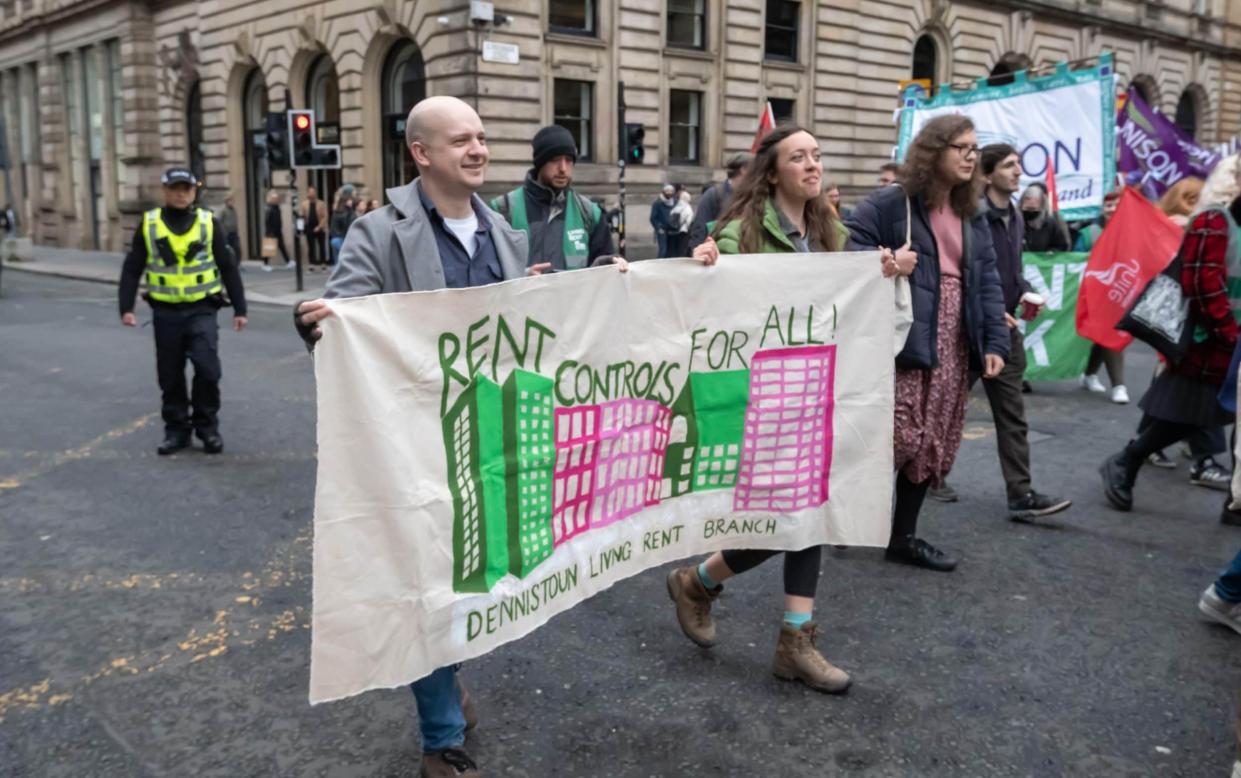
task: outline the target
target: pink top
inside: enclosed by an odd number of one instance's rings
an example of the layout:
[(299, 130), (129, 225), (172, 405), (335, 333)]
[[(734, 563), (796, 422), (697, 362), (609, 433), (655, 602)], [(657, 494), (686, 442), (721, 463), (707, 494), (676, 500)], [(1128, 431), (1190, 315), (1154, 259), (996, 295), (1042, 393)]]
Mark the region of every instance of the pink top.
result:
[(937, 244), (940, 271), (942, 276), (961, 278), (961, 264), (963, 249), (962, 220), (946, 203), (945, 205), (930, 212), (930, 225)]

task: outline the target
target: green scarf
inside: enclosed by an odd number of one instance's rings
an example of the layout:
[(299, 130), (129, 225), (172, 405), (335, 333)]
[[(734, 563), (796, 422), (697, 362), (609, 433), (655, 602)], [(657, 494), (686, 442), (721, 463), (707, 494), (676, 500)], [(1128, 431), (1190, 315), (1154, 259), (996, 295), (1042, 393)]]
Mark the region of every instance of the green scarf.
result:
[[(576, 194), (571, 190), (565, 190), (565, 223), (563, 233), (563, 252), (566, 270), (579, 269), (585, 267), (589, 262), (588, 231)], [(529, 237), (531, 233), (526, 208), (524, 185), (515, 189), (506, 196), (509, 205), (508, 214), (510, 224), (516, 229), (525, 231)], [(531, 257), (532, 264), (547, 259)], [(597, 207), (592, 204), (592, 209)]]

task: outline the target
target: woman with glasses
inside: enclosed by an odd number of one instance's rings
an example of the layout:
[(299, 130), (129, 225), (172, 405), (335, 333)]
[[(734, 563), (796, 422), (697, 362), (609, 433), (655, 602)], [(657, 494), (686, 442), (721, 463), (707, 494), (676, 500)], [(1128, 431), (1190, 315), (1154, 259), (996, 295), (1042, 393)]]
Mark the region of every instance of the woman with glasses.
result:
[(958, 561), (917, 537), (917, 522), (922, 504), (931, 485), (940, 486), (950, 471), (961, 442), (971, 367), (991, 379), (1000, 373), (1008, 356), (1011, 340), (1005, 321), (1003, 295), (988, 223), (979, 209), (981, 182), (978, 141), (972, 121), (964, 116), (942, 116), (929, 121), (911, 144), (899, 178), (901, 185), (879, 189), (859, 205), (848, 222), (854, 248), (909, 247), (918, 255), (916, 268), (911, 276), (914, 321), (904, 348), (896, 359), (894, 448), (897, 473), (892, 535), (885, 558), (943, 572), (954, 570)]

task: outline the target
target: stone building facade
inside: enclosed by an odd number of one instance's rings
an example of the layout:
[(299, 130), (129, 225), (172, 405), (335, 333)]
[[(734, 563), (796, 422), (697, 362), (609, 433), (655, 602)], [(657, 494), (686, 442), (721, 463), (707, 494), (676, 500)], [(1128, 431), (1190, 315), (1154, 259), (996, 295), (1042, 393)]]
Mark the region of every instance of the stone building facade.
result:
[(1, 176), (28, 231), (42, 244), (122, 250), (144, 208), (158, 200), (159, 174), (168, 164), (190, 164), (203, 175), (205, 202), (214, 205), (233, 192), (247, 254), (257, 254), (263, 199), (270, 186), (287, 187), (286, 173), (269, 174), (263, 160), (263, 115), (287, 107), (313, 107), (326, 135), (340, 138), (343, 170), (298, 174), (298, 186), (314, 184), (328, 197), (343, 182), (352, 182), (382, 201), (384, 188), (407, 180), (413, 171), (399, 138), (400, 117), (421, 95), (452, 94), (477, 106), (487, 128), (493, 160), (488, 189), (499, 192), (519, 182), (530, 161), (529, 140), (539, 126), (556, 121), (572, 128), (584, 153), (576, 177), (582, 190), (615, 204), (618, 174), (617, 84), (624, 81), (628, 120), (646, 127), (645, 163), (627, 168), (630, 229), (649, 232), (645, 210), (660, 182), (671, 180), (696, 189), (716, 178), (730, 153), (749, 149), (762, 103), (814, 130), (823, 144), (830, 176), (851, 196), (866, 191), (892, 150), (898, 83), (914, 76), (955, 83), (1114, 51), (1121, 89), (1134, 82), (1155, 105), (1206, 142), (1230, 137), (1241, 129), (1241, 3), (1218, 0), (610, 0), (496, 0), (492, 22), (471, 21), (471, 3), (459, 0), (0, 0), (0, 107), (13, 166)]

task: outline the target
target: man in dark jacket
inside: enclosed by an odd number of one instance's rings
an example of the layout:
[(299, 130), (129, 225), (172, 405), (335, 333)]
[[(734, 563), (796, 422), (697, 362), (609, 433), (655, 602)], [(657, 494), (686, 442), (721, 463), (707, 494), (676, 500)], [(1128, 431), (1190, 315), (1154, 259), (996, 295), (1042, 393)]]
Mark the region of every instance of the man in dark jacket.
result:
[[(987, 184), (980, 208), (990, 229), (1004, 301), (1005, 318), (1011, 339), (1009, 357), (999, 375), (983, 383), (993, 413), (1001, 468), (1006, 484), (1008, 505), (1011, 520), (1023, 521), (1063, 511), (1071, 505), (1071, 500), (1050, 497), (1032, 490), (1029, 459), (1028, 424), (1025, 417), (1022, 387), (1026, 361), (1024, 339), (1016, 318), (1019, 305), (1026, 320), (1033, 320), (1042, 307), (1022, 302), (1022, 296), (1032, 290), (1022, 273), (1022, 250), (1024, 238), (1024, 222), (1012, 201), (1019, 188), (1021, 172), (1020, 157), (1016, 149), (1006, 144), (994, 144), (981, 149), (981, 168)], [(955, 501), (957, 495), (945, 483), (936, 498), (946, 501)]]
[(666, 258), (668, 254), (668, 235), (670, 227), (670, 214), (675, 205), (676, 187), (669, 183), (663, 185), (661, 192), (652, 205), (650, 215), (650, 223), (653, 229), (657, 244), (657, 258)]
[(532, 141), (533, 163), (522, 186), (492, 200), (490, 205), (515, 228), (529, 235), (529, 264), (543, 271), (561, 271), (612, 263), (615, 252), (608, 222), (597, 205), (570, 188), (578, 152), (571, 132), (557, 124), (539, 129)]
[(689, 252), (705, 240), (709, 232), (709, 225), (718, 219), (727, 209), (734, 187), (747, 170), (753, 158), (747, 153), (739, 153), (730, 158), (727, 165), (727, 180), (709, 187), (700, 199), (690, 230)]

